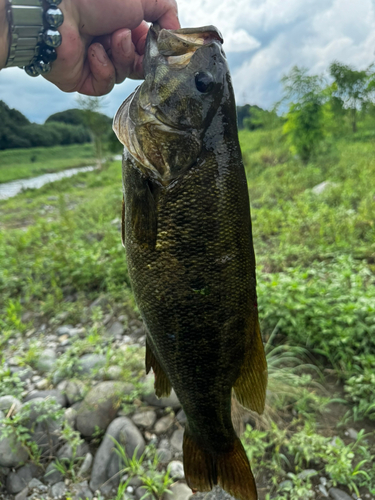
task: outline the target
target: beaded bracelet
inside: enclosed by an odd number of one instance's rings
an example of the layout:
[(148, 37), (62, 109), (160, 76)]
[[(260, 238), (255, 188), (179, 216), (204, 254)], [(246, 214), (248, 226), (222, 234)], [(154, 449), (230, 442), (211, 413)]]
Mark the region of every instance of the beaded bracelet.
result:
[(48, 73), (51, 69), (52, 62), (57, 58), (56, 48), (61, 45), (62, 37), (60, 33), (57, 29), (62, 25), (64, 18), (62, 11), (58, 7), (62, 0), (47, 0), (48, 6), (47, 10), (43, 13), (42, 4), (41, 0), (27, 0), (13, 0), (9, 3), (7, 12), (10, 28), (10, 43), (9, 54), (6, 67), (13, 66), (18, 66), (23, 67), (28, 75), (35, 77), (39, 75)]

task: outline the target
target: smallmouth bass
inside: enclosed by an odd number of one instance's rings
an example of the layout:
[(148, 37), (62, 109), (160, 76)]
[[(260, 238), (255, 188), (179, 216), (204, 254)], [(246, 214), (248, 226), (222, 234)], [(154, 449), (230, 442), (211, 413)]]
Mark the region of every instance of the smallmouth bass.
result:
[(183, 446), (184, 466), (187, 484), (194, 490), (208, 491), (217, 484), (240, 500), (257, 500), (256, 486), (245, 451), (234, 430), (231, 418), (231, 391), (242, 406), (261, 413), (264, 408), (267, 374), (266, 361), (258, 323), (255, 268), (248, 191), (238, 138), (235, 103), (230, 74), (222, 47), (223, 39), (214, 26), (169, 31), (154, 25), (149, 31), (144, 62), (145, 81), (121, 106), (114, 119), (114, 130), (124, 146), (123, 167), (124, 202), (123, 207), (123, 238), (134, 295), (147, 330), (146, 353), (146, 371), (154, 370), (156, 396), (167, 396), (173, 386), (187, 417)]

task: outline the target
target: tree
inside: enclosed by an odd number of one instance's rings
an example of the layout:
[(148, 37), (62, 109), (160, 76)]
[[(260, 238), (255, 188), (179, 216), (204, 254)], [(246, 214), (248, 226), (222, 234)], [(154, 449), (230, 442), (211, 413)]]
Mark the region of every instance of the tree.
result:
[(319, 75), (308, 76), (306, 68), (301, 68), (294, 66), (290, 73), (282, 78), (284, 96), (281, 102), (289, 102), (289, 109), (286, 115), (286, 122), (284, 126), (284, 131), (291, 145), (291, 149), (299, 155), (303, 162), (307, 163), (319, 144), (324, 138), (326, 134), (324, 127), (324, 111), (323, 107), (326, 97), (324, 90), (324, 86), (325, 82), (323, 77)]
[(332, 95), (334, 103), (333, 109), (340, 112), (340, 107), (349, 111), (350, 120), (353, 132), (357, 132), (357, 126), (358, 112), (365, 107), (368, 102), (371, 102), (374, 92), (372, 65), (366, 69), (361, 71), (354, 70), (351, 66), (335, 61), (330, 66), (330, 73), (334, 80), (332, 88)]
[(103, 104), (103, 99), (98, 97), (88, 97), (79, 95), (78, 98), (78, 103), (83, 113), (84, 121), (86, 125), (89, 129), (92, 135), (95, 147), (96, 154), (99, 166), (102, 166), (103, 150), (103, 140), (108, 135), (111, 128), (112, 120), (107, 116), (101, 113), (100, 114)]

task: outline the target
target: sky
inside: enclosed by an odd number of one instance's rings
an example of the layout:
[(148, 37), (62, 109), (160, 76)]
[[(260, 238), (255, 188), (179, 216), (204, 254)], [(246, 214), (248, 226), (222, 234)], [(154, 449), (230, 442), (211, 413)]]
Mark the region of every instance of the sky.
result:
[[(179, 0), (179, 19), (183, 28), (213, 24), (219, 28), (224, 38), (224, 47), (228, 60), (233, 80), (237, 103), (241, 105), (246, 103), (253, 104), (269, 109), (280, 99), (282, 90), (280, 79), (295, 65), (308, 67), (310, 74), (324, 73), (334, 59), (362, 70), (375, 61), (375, 0)], [(23, 113), (32, 121), (42, 123), (50, 114), (77, 106), (75, 94), (65, 94), (41, 77), (33, 79), (16, 67), (0, 71), (0, 99)], [(118, 86), (105, 98), (103, 111), (111, 117), (123, 101), (140, 82), (128, 80)]]

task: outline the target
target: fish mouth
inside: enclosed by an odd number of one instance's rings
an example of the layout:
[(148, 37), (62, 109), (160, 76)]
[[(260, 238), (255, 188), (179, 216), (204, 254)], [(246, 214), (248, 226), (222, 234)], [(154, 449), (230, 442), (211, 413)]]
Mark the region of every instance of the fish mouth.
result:
[(175, 68), (186, 68), (195, 52), (204, 45), (209, 45), (213, 43), (218, 43), (223, 44), (223, 38), (219, 30), (214, 26), (207, 26), (196, 28), (186, 28), (175, 30), (171, 30), (161, 29), (159, 23), (154, 23), (149, 30), (148, 38), (146, 44), (147, 49), (145, 54), (144, 67), (146, 75), (152, 66), (151, 61), (156, 56), (163, 56), (166, 64)]

